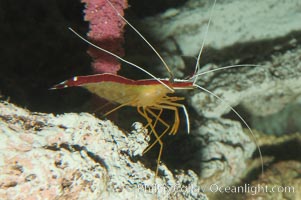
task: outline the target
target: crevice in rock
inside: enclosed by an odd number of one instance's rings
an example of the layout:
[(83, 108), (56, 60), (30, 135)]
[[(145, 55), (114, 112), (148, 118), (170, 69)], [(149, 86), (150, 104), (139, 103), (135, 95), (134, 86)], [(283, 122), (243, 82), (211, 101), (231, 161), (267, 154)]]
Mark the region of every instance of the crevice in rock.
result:
[(75, 145), (70, 145), (66, 143), (63, 143), (59, 145), (45, 146), (43, 147), (46, 149), (48, 149), (54, 151), (60, 151), (60, 149), (64, 149), (69, 151), (72, 152), (78, 152), (80, 154), (81, 151), (85, 151), (90, 158), (95, 162), (99, 164), (103, 167), (108, 171), (108, 167), (103, 159), (97, 155), (96, 155), (92, 152), (88, 151), (86, 147), (85, 146)]

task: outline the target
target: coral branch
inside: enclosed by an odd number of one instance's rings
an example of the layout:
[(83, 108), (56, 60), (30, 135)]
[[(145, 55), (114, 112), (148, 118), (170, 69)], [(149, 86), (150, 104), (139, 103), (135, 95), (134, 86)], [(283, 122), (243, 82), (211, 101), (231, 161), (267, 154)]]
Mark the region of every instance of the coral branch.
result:
[[(89, 22), (89, 26), (90, 30), (87, 35), (92, 42), (99, 46), (116, 54), (120, 56), (124, 56), (124, 50), (122, 47), (124, 40), (123, 34), (123, 30), (125, 23), (118, 15), (112, 6), (108, 2), (107, 0), (82, 0), (82, 2), (86, 3), (85, 15), (84, 19)], [(120, 68), (120, 63), (113, 57), (92, 47), (88, 51), (89, 55), (93, 58), (92, 66), (94, 73), (105, 73), (103, 72), (116, 73)], [(118, 12), (122, 15), (124, 14), (124, 9), (127, 8), (127, 0), (110, 0)]]

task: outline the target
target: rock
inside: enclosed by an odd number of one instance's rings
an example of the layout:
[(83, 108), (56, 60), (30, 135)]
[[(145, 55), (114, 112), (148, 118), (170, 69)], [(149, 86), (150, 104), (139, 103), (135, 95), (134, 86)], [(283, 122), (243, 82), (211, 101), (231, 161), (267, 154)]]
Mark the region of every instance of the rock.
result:
[(145, 132), (138, 129), (130, 134), (123, 133), (109, 121), (102, 121), (89, 114), (83, 113), (78, 114), (72, 113), (55, 116), (51, 114), (34, 113), (5, 102), (0, 102), (0, 140), (1, 144), (0, 155), (0, 199), (27, 199), (31, 198), (54, 199), (127, 199), (135, 198), (150, 199), (161, 196), (180, 199), (208, 199), (201, 191), (183, 190), (176, 190), (177, 187), (182, 187), (184, 180), (187, 187), (198, 187), (198, 178), (192, 171), (187, 173), (180, 173), (176, 176), (162, 165), (160, 168), (164, 175), (162, 178), (157, 178), (155, 186), (154, 181), (154, 172), (144, 166), (141, 162), (137, 161), (139, 156), (148, 145), (148, 140), (141, 139)]
[(194, 133), (196, 136), (195, 141), (200, 144), (198, 151), (195, 152), (193, 158), (190, 162), (200, 166), (199, 170), (201, 179), (201, 185), (206, 185), (217, 184), (221, 186), (230, 185), (239, 182), (241, 177), (243, 177), (247, 167), (247, 163), (256, 149), (254, 142), (248, 136), (248, 131), (245, 132), (239, 123), (231, 120), (223, 119), (218, 119), (214, 120), (209, 120), (202, 124)]
[[(300, 18), (301, 14), (298, 10), (298, 0), (280, 2), (276, 0), (258, 1), (217, 1), (213, 11), (212, 10), (213, 1), (201, 2), (191, 0), (186, 3), (176, 8), (171, 8), (160, 14), (140, 20), (138, 28), (150, 38), (155, 46), (160, 48), (160, 52), (174, 70), (176, 72), (185, 77), (189, 75), (178, 71), (183, 71), (184, 65), (184, 60), (188, 57), (195, 57), (201, 48), (202, 44), (205, 39), (205, 45), (201, 62), (206, 63), (210, 62), (214, 59), (220, 61), (233, 56), (237, 61), (252, 57), (254, 53), (258, 57), (262, 57), (276, 49), (280, 50), (288, 42), (293, 43), (300, 39), (297, 32), (301, 30), (301, 25), (296, 19)], [(160, 66), (159, 60), (155, 58), (155, 54), (151, 53), (141, 53), (141, 47), (137, 53), (146, 66)], [(212, 18), (209, 31), (206, 40), (204, 37), (206, 26), (209, 20), (211, 10), (212, 12)], [(195, 58), (192, 58), (194, 64), (184, 67), (190, 72), (194, 71), (195, 62)], [(135, 39), (141, 41), (139, 37), (135, 37), (131, 35), (131, 44)], [(132, 48), (127, 50), (131, 51), (136, 49)]]
[(247, 194), (245, 199), (256, 200), (263, 199), (272, 200), (277, 199), (275, 200), (288, 199), (301, 199), (301, 192), (300, 194), (301, 187), (301, 180), (300, 176), (301, 172), (301, 163), (296, 161), (285, 161), (274, 164), (263, 176), (261, 176), (259, 180), (253, 182), (249, 186), (251, 189), (253, 186), (253, 191)]

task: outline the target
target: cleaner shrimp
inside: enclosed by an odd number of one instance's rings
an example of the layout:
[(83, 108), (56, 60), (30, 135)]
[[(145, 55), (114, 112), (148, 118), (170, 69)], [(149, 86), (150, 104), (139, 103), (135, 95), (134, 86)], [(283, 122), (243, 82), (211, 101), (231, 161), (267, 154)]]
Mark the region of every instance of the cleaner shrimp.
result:
[[(119, 13), (111, 2), (108, 0), (107, 1), (115, 11), (117, 15), (129, 25), (147, 44), (156, 54), (163, 64), (169, 74), (169, 78), (164, 79), (158, 78), (141, 67), (111, 52), (96, 45), (84, 38), (72, 29), (69, 28), (73, 33), (85, 42), (94, 47), (113, 56), (121, 61), (130, 65), (142, 71), (152, 77), (152, 79), (132, 80), (115, 74), (107, 73), (84, 76), (77, 76), (53, 86), (51, 89), (59, 89), (76, 86), (80, 86), (108, 101), (119, 105), (105, 114), (105, 116), (125, 106), (135, 107), (137, 111), (147, 122), (145, 128), (150, 128), (149, 134), (153, 134), (156, 140), (144, 150), (143, 154), (149, 151), (158, 142), (160, 146), (155, 173), (155, 180), (158, 175), (158, 171), (161, 159), (164, 144), (161, 138), (165, 135), (175, 135), (178, 131), (180, 123), (179, 108), (183, 110), (186, 120), (187, 133), (190, 133), (190, 122), (188, 113), (184, 104), (179, 103), (185, 97), (176, 96), (172, 96), (176, 91), (181, 90), (193, 89), (197, 88), (212, 95), (228, 106), (239, 118), (249, 131), (253, 137), (258, 150), (261, 161), (261, 169), (263, 174), (263, 160), (261, 150), (257, 143), (255, 135), (247, 123), (239, 113), (223, 99), (217, 95), (196, 83), (199, 76), (221, 70), (232, 68), (247, 66), (258, 66), (249, 64), (227, 66), (199, 73), (199, 63), (209, 28), (216, 0), (211, 8), (210, 17), (206, 27), (203, 41), (197, 59), (193, 76), (187, 79), (175, 79), (172, 72), (164, 60), (158, 52), (145, 38), (140, 32)], [(165, 110), (172, 111), (174, 117), (173, 124), (169, 124), (160, 117)], [(157, 131), (158, 122), (166, 128), (161, 132)]]

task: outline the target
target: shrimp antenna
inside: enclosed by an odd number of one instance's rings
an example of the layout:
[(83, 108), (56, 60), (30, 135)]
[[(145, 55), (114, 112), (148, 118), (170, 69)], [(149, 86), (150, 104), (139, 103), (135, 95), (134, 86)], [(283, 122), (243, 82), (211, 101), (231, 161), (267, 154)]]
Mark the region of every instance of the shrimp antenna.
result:
[[(208, 33), (212, 17), (213, 12), (216, 2), (216, 0), (214, 0), (214, 3), (211, 9), (210, 14), (209, 20), (207, 24), (205, 32), (204, 37), (201, 48), (198, 55), (194, 74), (197, 74), (198, 70), (199, 72), (200, 64), (200, 59), (205, 43)], [(193, 82), (195, 84), (197, 81), (198, 76), (194, 76), (192, 77), (196, 77), (195, 78)]]
[(174, 90), (173, 89), (158, 78), (146, 70), (139, 66), (131, 62), (126, 60), (119, 56), (105, 49), (104, 49), (89, 41), (83, 37), (78, 33), (70, 27), (67, 28), (71, 31), (78, 37), (85, 42), (94, 47), (120, 60), (125, 63), (126, 63), (138, 69), (139, 69), (153, 78), (157, 81), (159, 82), (171, 91), (174, 92)]
[(107, 1), (115, 11), (121, 19), (125, 22), (140, 36), (147, 44), (155, 53), (161, 61), (162, 62), (164, 66), (167, 70), (169, 74), (170, 80), (170, 82), (174, 82), (174, 76), (167, 64), (162, 57), (158, 52), (148, 41), (132, 24), (122, 16), (119, 12), (109, 0), (107, 0)]
[(263, 175), (264, 173), (264, 167), (262, 154), (261, 150), (259, 146), (255, 135), (247, 123), (239, 113), (225, 100), (212, 92), (196, 84), (194, 84), (194, 86), (212, 95), (218, 99), (222, 102), (224, 103), (237, 115), (247, 128), (251, 134), (257, 147), (259, 154), (261, 162), (261, 169)]
[(261, 65), (247, 64), (240, 64), (238, 65), (234, 65), (222, 67), (215, 69), (210, 70), (203, 72), (199, 72), (201, 73), (196, 74), (192, 77), (189, 79), (192, 79), (198, 76), (199, 76), (209, 73), (217, 71), (231, 68), (246, 67), (256, 67)]

